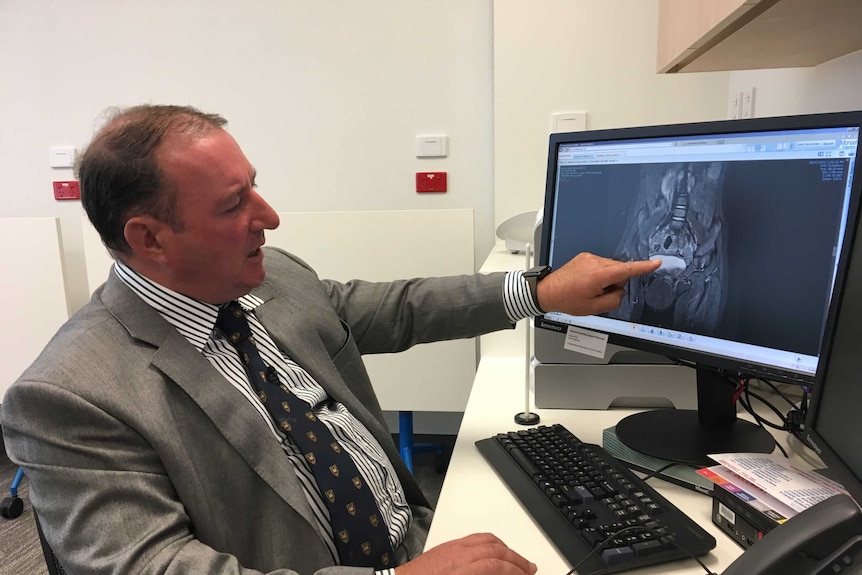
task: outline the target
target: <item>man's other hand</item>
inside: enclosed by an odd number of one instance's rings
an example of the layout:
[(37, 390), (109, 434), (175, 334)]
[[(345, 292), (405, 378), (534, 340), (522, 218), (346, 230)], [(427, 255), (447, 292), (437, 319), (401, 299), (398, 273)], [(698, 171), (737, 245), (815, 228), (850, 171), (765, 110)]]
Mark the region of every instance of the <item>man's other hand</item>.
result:
[(460, 539), (444, 543), (426, 551), (413, 560), (395, 569), (395, 575), (534, 575), (537, 570), (536, 566), (512, 550), (492, 534), (485, 533), (470, 535)]

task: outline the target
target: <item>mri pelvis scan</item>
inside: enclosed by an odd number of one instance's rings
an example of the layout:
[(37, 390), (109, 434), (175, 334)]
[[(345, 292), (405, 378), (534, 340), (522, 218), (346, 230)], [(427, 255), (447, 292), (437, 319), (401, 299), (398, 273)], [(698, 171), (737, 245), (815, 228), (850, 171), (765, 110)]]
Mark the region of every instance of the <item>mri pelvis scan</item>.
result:
[(724, 164), (717, 162), (658, 164), (643, 167), (641, 174), (639, 189), (614, 256), (617, 260), (662, 259), (662, 264), (657, 272), (629, 280), (627, 293), (619, 310), (608, 315), (619, 319), (699, 333), (712, 331), (720, 321), (724, 305), (726, 287), (726, 246), (723, 233), (722, 196)]

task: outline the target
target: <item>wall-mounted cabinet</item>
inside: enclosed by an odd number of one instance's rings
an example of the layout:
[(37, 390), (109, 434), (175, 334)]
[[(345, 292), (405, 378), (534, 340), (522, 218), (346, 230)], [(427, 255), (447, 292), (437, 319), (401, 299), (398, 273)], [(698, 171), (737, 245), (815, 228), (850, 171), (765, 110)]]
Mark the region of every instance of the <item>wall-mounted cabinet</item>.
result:
[(659, 0), (659, 22), (657, 56), (657, 70), (661, 73), (692, 72), (813, 66), (862, 49), (862, 0)]

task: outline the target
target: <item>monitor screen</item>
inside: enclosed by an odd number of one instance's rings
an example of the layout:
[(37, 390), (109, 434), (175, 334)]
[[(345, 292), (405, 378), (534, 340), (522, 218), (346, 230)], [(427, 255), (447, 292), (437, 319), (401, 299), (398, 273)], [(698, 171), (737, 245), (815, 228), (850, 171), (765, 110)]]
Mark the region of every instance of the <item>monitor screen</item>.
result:
[[(819, 350), (848, 232), (855, 229), (860, 182), (854, 175), (862, 113), (840, 113), (631, 128), (551, 135), (540, 262), (557, 268), (583, 250), (619, 260), (661, 259), (659, 271), (629, 281), (621, 309), (599, 316), (579, 317), (550, 312), (535, 322), (538, 328), (607, 335), (609, 343), (654, 352), (698, 366), (698, 380), (752, 376), (773, 380), (812, 383), (817, 370)], [(698, 402), (722, 403), (719, 397), (702, 398)]]

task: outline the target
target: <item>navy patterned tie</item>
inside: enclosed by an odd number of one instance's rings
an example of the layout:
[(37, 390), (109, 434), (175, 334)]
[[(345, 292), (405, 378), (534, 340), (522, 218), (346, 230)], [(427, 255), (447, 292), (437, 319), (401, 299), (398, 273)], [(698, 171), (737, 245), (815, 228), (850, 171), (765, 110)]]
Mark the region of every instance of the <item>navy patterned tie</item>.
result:
[(337, 551), (341, 565), (383, 569), (390, 566), (393, 555), (386, 526), (383, 521), (372, 492), (350, 456), (339, 444), (325, 424), (318, 420), (309, 404), (289, 391), (279, 378), (275, 370), (265, 364), (256, 347), (248, 322), (240, 305), (235, 300), (220, 310), (216, 326), (236, 348), (254, 389), (277, 425), (292, 438), (302, 452), (310, 467), (328, 508)]

